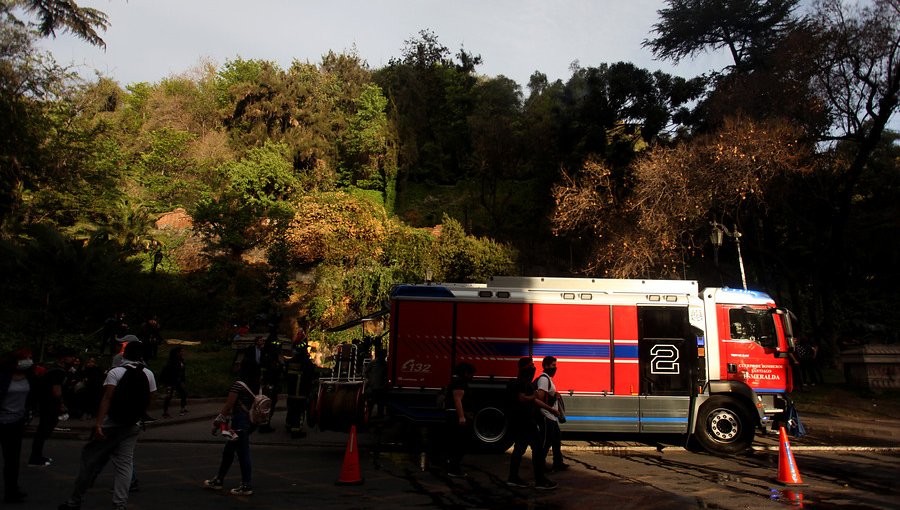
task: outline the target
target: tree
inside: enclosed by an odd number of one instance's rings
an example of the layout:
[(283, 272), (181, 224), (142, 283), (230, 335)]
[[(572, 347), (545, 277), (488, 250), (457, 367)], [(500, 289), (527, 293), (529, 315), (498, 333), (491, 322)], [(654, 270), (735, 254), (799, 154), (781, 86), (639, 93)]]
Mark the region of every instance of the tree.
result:
[(13, 23), (25, 24), (15, 16), (15, 9), (22, 9), (25, 13), (37, 16), (39, 22), (30, 24), (35, 26), (42, 37), (55, 36), (58, 30), (68, 31), (92, 45), (105, 48), (105, 41), (97, 34), (97, 30), (106, 30), (109, 25), (107, 16), (102, 12), (96, 9), (79, 7), (74, 0), (9, 0), (0, 3), (0, 16)]
[(657, 58), (668, 59), (676, 63), (686, 57), (692, 57), (700, 52), (727, 48), (737, 68), (753, 67), (759, 58), (768, 54), (779, 40), (797, 26), (798, 22), (792, 15), (800, 0), (666, 0), (669, 7), (658, 11), (661, 21), (653, 26), (657, 38), (645, 40), (643, 46), (651, 49)]
[[(100, 11), (80, 8), (72, 1), (55, 1), (15, 0), (0, 2), (0, 134), (0, 216), (0, 232), (6, 234), (33, 219), (28, 215), (35, 211), (25, 204), (25, 196), (35, 191), (59, 189), (64, 187), (61, 182), (78, 182), (83, 168), (79, 167), (86, 148), (92, 145), (85, 132), (71, 127), (71, 121), (78, 108), (70, 102), (69, 73), (58, 65), (46, 54), (35, 47), (36, 37), (55, 35), (56, 30), (67, 30), (95, 45), (104, 45), (94, 29), (106, 29), (106, 17)], [(22, 13), (39, 17), (38, 32), (31, 30), (32, 24), (19, 18)]]
[(392, 59), (387, 67), (375, 73), (374, 80), (382, 88), (391, 105), (390, 118), (396, 127), (399, 140), (399, 180), (429, 181), (451, 184), (466, 176), (470, 168), (471, 137), (467, 120), (472, 111), (472, 90), (476, 83), (474, 68), (481, 63), (481, 58), (462, 50), (457, 55), (458, 63), (450, 57), (450, 49), (440, 44), (434, 32), (421, 31), (418, 38), (406, 40), (401, 58)]
[(434, 246), (435, 252), (434, 258), (436, 267), (434, 276), (437, 281), (470, 282), (484, 282), (492, 276), (511, 275), (515, 270), (516, 251), (509, 246), (486, 238), (477, 238), (466, 234), (461, 223), (444, 214), (441, 233)]
[(744, 119), (733, 119), (719, 133), (702, 136), (671, 148), (657, 147), (636, 162), (634, 192), (622, 201), (612, 190), (611, 170), (602, 164), (589, 161), (578, 177), (566, 175), (564, 182), (553, 189), (556, 202), (554, 225), (556, 234), (586, 238), (593, 241), (587, 271), (600, 272), (615, 277), (671, 277), (683, 274), (686, 262), (705, 242), (711, 220), (741, 223), (749, 212), (766, 210), (770, 203), (778, 203), (778, 183), (784, 176), (807, 171), (807, 152), (797, 142), (797, 130), (785, 123), (760, 124)]
[(509, 223), (506, 215), (510, 211), (504, 206), (510, 197), (498, 195), (500, 180), (522, 177), (521, 113), (521, 104), (522, 100), (520, 88), (514, 81), (501, 75), (497, 78), (483, 80), (474, 87), (473, 92), (474, 99), (473, 110), (468, 119), (472, 140), (473, 173), (480, 182), (480, 204), (487, 210), (492, 223), (490, 231), (496, 235), (502, 226)]
[(24, 228), (21, 236), (13, 239), (0, 240), (0, 274), (4, 275), (0, 295), (0, 317), (5, 325), (4, 332), (0, 334), (0, 345), (9, 340), (6, 334), (19, 335), (15, 342), (27, 338), (42, 350), (51, 340), (56, 343), (66, 336), (74, 335), (86, 317), (98, 317), (109, 310), (103, 310), (109, 303), (133, 298), (133, 290), (126, 285), (136, 273), (135, 265), (126, 261), (120, 247), (101, 234), (86, 240), (75, 240), (48, 224), (34, 224)]
[(396, 154), (393, 148), (393, 137), (386, 114), (387, 100), (378, 86), (368, 82), (362, 88), (353, 104), (353, 113), (349, 113), (348, 124), (341, 143), (341, 160), (340, 164), (343, 168), (342, 184), (355, 186), (365, 189), (377, 190), (382, 192), (388, 207), (392, 206), (386, 198), (393, 196), (397, 167)]
[(888, 123), (896, 112), (900, 93), (900, 4), (895, 0), (874, 0), (869, 6), (852, 8), (837, 0), (823, 0), (817, 4), (817, 14), (812, 22), (824, 41), (816, 85), (834, 121), (832, 135), (825, 138), (841, 142), (827, 155), (831, 158), (828, 167), (834, 177), (828, 199), (830, 204), (825, 257), (818, 258), (817, 270), (823, 309), (821, 330), (833, 349), (836, 343), (835, 306), (839, 294), (847, 288), (848, 245), (847, 228), (851, 220), (860, 181), (884, 135)]
[(250, 150), (242, 160), (224, 166), (221, 170), (227, 177), (227, 183), (222, 191), (199, 201), (194, 212), (195, 228), (206, 237), (211, 252), (215, 255), (221, 252), (233, 260), (238, 260), (245, 251), (264, 242), (270, 233), (287, 224), (293, 214), (289, 199), (298, 188), (298, 183), (287, 155), (288, 148), (282, 144), (268, 143), (262, 147)]

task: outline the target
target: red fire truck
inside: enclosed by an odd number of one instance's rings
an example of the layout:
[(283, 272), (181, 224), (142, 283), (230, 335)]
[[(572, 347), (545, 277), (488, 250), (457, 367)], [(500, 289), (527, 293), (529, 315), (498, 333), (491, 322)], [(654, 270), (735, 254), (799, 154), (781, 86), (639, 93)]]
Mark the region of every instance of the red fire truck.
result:
[(510, 403), (508, 384), (516, 375), (517, 359), (532, 355), (537, 363), (547, 354), (558, 358), (558, 371), (553, 380), (566, 405), (567, 421), (561, 427), (563, 431), (678, 435), (716, 454), (734, 454), (750, 447), (756, 428), (766, 429), (789, 407), (792, 380), (788, 354), (793, 344), (790, 312), (776, 306), (772, 298), (762, 292), (721, 288), (699, 289), (697, 281), (508, 277), (494, 277), (486, 284), (441, 284), (399, 285), (392, 290), (390, 307), (389, 410), (393, 416), (421, 422), (440, 420), (443, 412), (438, 397), (451, 378), (452, 367), (463, 361), (476, 366), (476, 378), (471, 386), (474, 406), (473, 434), (481, 446), (505, 448), (510, 444), (507, 409)]

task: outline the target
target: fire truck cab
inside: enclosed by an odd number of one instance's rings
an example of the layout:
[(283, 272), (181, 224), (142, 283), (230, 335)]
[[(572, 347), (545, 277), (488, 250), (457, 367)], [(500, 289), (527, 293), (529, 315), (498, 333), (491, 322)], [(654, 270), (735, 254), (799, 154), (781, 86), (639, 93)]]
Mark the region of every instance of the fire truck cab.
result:
[(392, 416), (419, 422), (440, 421), (444, 412), (437, 397), (448, 384), (454, 365), (465, 361), (477, 367), (471, 390), (474, 409), (473, 435), (482, 446), (504, 449), (509, 446), (509, 382), (515, 378), (518, 358), (532, 356), (538, 365), (544, 356), (556, 356), (559, 370), (553, 380), (565, 403), (567, 419), (561, 430), (621, 434), (677, 434), (715, 454), (732, 454), (750, 448), (756, 429), (768, 427), (790, 404), (787, 394), (793, 389), (788, 353), (792, 346), (791, 314), (762, 292), (721, 288), (699, 289), (697, 281), (518, 277), (495, 277), (485, 284), (441, 284), (399, 285), (392, 290), (389, 365), (389, 411)]

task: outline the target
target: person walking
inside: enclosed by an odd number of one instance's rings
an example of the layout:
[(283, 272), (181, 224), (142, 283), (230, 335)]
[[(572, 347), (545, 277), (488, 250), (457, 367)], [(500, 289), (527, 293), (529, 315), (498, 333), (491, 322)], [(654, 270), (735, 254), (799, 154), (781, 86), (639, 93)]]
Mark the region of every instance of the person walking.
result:
[(539, 457), (544, 462), (548, 452), (552, 447), (553, 453), (552, 472), (558, 472), (566, 470), (569, 466), (564, 462), (561, 450), (561, 436), (558, 419), (559, 409), (558, 395), (553, 379), (557, 371), (557, 359), (552, 356), (545, 356), (542, 361), (543, 373), (536, 379), (536, 397), (553, 410), (541, 408), (541, 413), (543, 417), (543, 442), (542, 451)]
[(145, 345), (145, 360), (148, 361), (155, 359), (157, 356), (159, 346), (162, 344), (161, 327), (156, 314), (145, 321), (142, 326), (142, 340)]
[(222, 490), (224, 486), (224, 481), (236, 455), (238, 459), (241, 475), (241, 484), (230, 490), (230, 494), (238, 496), (251, 496), (254, 492), (252, 486), (252, 465), (250, 453), (250, 436), (257, 427), (251, 423), (249, 411), (252, 406), (256, 394), (259, 390), (260, 373), (258, 365), (245, 360), (241, 364), (238, 379), (231, 384), (225, 403), (213, 423), (213, 431), (219, 430), (222, 423), (231, 422), (231, 430), (236, 434), (235, 438), (226, 442), (219, 467), (215, 477), (205, 480), (203, 484), (206, 488), (214, 490)]
[(276, 430), (271, 424), (276, 407), (279, 395), (281, 391), (284, 371), (285, 367), (280, 351), (280, 341), (276, 332), (273, 331), (266, 339), (260, 361), (260, 376), (263, 392), (271, 401), (271, 405), (266, 423), (261, 424), (258, 430), (262, 433), (270, 433)]
[(543, 490), (550, 490), (556, 488), (557, 484), (544, 476), (545, 462), (539, 455), (543, 452), (540, 421), (544, 421), (539, 409), (546, 409), (552, 413), (556, 412), (553, 408), (535, 397), (534, 377), (536, 369), (531, 357), (522, 357), (518, 362), (518, 375), (513, 387), (514, 399), (510, 422), (511, 433), (514, 440), (513, 452), (510, 459), (509, 474), (506, 484), (512, 487), (527, 487), (527, 483), (519, 477), (519, 470), (523, 456), (527, 448), (531, 448), (532, 453), (535, 488)]
[(33, 437), (30, 457), (27, 465), (31, 467), (45, 467), (50, 465), (54, 459), (44, 456), (44, 445), (58, 423), (61, 416), (66, 413), (66, 409), (63, 398), (63, 389), (68, 383), (68, 379), (75, 357), (71, 350), (61, 347), (57, 352), (57, 362), (37, 379), (36, 399), (38, 408), (39, 422)]
[(447, 474), (451, 477), (464, 478), (469, 476), (462, 471), (460, 466), (467, 444), (470, 433), (469, 385), (475, 373), (475, 367), (468, 363), (462, 362), (457, 365), (452, 378), (448, 386), (447, 395), (448, 405), (447, 414), (448, 436)]
[(162, 418), (170, 418), (168, 411), (172, 399), (176, 391), (179, 397), (181, 409), (178, 416), (186, 415), (188, 411), (186, 407), (187, 401), (187, 393), (185, 388), (186, 378), (186, 373), (184, 359), (184, 348), (180, 346), (175, 346), (169, 353), (169, 357), (167, 363), (162, 370), (160, 376), (160, 381), (165, 388), (165, 395), (163, 403), (163, 410)]
[(110, 369), (104, 382), (104, 388), (91, 438), (82, 449), (79, 469), (70, 498), (59, 506), (57, 510), (79, 510), (85, 494), (110, 459), (115, 470), (112, 501), (114, 510), (126, 510), (132, 481), (134, 452), (140, 428), (138, 424), (146, 415), (152, 393), (158, 390), (153, 372), (143, 364), (143, 347), (141, 343), (132, 341), (127, 344), (123, 353), (124, 365)]
[(31, 389), (33, 385), (33, 363), (31, 351), (27, 349), (20, 349), (6, 355), (0, 363), (0, 449), (3, 457), (4, 503), (23, 503), (28, 495), (18, 485), (22, 444), (27, 414), (31, 404)]

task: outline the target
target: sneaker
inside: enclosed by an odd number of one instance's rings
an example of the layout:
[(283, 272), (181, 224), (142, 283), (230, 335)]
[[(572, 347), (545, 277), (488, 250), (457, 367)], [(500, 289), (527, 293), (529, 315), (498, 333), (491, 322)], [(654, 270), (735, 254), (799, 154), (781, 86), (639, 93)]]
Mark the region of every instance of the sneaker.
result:
[(38, 459), (30, 459), (27, 464), (27, 466), (32, 467), (46, 467), (51, 465), (54, 459), (46, 457), (43, 457)]
[(213, 479), (205, 480), (203, 484), (205, 488), (207, 488), (215, 490), (219, 490), (223, 489), (223, 482), (216, 478)]
[(179, 416), (186, 416), (184, 415), (188, 414), (188, 410), (185, 408), (184, 408), (179, 412)]
[(252, 488), (248, 485), (243, 485), (243, 484), (239, 486), (230, 490), (230, 494), (237, 496), (248, 496), (253, 494)]
[(512, 478), (510, 478), (506, 481), (506, 485), (512, 487), (516, 487), (523, 488), (528, 486), (526, 482), (520, 478), (516, 477)]
[(452, 478), (468, 478), (469, 475), (467, 473), (459, 471), (449, 471), (448, 470), (447, 475)]
[(539, 490), (552, 490), (558, 487), (557, 483), (547, 479), (543, 479), (545, 480), (540, 481), (535, 484), (535, 488)]

